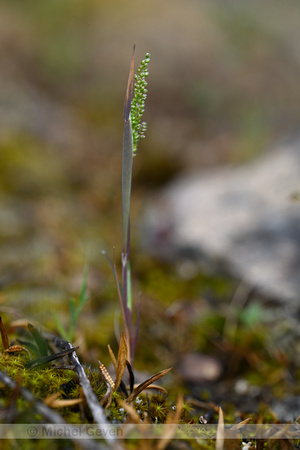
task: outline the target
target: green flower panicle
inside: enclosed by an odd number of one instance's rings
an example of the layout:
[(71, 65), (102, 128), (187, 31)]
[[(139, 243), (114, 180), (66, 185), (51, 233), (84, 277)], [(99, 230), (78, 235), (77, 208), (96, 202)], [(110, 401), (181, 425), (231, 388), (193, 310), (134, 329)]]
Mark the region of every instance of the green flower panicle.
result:
[(147, 129), (147, 123), (141, 121), (144, 112), (145, 102), (147, 95), (147, 83), (146, 79), (149, 73), (148, 70), (148, 65), (150, 61), (150, 54), (146, 52), (145, 59), (141, 63), (139, 67), (135, 76), (135, 83), (130, 115), (132, 132), (133, 138), (133, 156), (136, 156), (137, 145), (140, 139), (145, 137), (145, 133)]

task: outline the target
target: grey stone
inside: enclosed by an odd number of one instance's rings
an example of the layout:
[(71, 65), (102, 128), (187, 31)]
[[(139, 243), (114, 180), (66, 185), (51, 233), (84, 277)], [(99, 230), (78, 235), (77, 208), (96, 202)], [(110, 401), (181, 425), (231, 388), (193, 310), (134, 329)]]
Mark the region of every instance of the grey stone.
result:
[(196, 352), (189, 352), (182, 355), (179, 362), (178, 371), (180, 375), (184, 380), (192, 383), (199, 384), (205, 382), (211, 382), (215, 381), (221, 377), (222, 371), (222, 365), (217, 359), (207, 355)]
[(174, 181), (148, 206), (144, 219), (143, 235), (147, 237), (147, 246), (163, 257), (185, 256), (214, 268), (221, 267), (273, 299), (300, 301), (300, 203), (299, 199), (300, 183), (300, 138), (289, 143), (284, 143), (275, 150), (266, 153), (255, 161), (239, 166), (221, 168), (190, 174)]

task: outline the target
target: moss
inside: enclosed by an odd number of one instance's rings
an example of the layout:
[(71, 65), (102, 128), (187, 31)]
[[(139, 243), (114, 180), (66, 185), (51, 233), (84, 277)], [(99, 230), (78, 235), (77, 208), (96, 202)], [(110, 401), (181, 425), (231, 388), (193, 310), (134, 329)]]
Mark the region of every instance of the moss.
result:
[[(22, 387), (29, 389), (34, 396), (39, 399), (45, 399), (54, 394), (59, 393), (61, 399), (76, 399), (82, 396), (81, 388), (78, 382), (77, 375), (72, 370), (64, 370), (53, 367), (39, 367), (33, 370), (27, 369), (24, 365), (29, 359), (27, 354), (11, 354), (3, 353), (0, 358), (0, 366), (1, 370), (6, 372), (9, 377), (16, 381), (21, 380)], [(34, 412), (29, 404), (19, 396), (16, 403), (19, 418), (28, 423), (32, 422), (39, 421), (39, 415)], [(92, 388), (99, 399), (99, 401), (106, 391), (106, 386), (99, 372), (91, 369), (87, 369), (87, 374), (90, 380)], [(72, 423), (82, 423), (82, 416), (79, 405), (75, 405), (70, 407), (63, 407), (59, 409), (59, 412), (66, 421)], [(11, 392), (5, 385), (0, 386), (0, 393), (3, 400), (4, 404), (9, 404)], [(89, 411), (86, 411), (86, 418), (87, 422), (93, 419), (89, 415)]]
[(3, 353), (0, 358), (0, 368), (5, 371), (9, 377), (16, 381), (21, 379), (22, 385), (30, 390), (37, 398), (41, 398), (43, 399), (52, 394), (62, 391), (61, 385), (65, 385), (76, 378), (76, 374), (69, 370), (60, 370), (50, 367), (44, 367), (31, 370), (24, 367), (24, 366), (29, 360), (28, 355), (23, 353), (15, 355), (16, 354)]

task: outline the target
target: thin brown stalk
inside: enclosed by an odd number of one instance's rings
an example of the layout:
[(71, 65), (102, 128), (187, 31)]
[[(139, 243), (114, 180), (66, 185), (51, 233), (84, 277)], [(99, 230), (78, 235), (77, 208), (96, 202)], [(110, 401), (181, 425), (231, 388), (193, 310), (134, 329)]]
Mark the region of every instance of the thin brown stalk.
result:
[(0, 329), (2, 342), (5, 350), (9, 348), (9, 343), (8, 338), (4, 325), (2, 321), (2, 319), (0, 316)]

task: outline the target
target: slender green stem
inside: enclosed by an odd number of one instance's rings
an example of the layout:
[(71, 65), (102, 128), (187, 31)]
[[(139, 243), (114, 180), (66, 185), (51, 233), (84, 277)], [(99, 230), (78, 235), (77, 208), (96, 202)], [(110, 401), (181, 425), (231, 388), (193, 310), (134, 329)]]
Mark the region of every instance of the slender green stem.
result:
[[(136, 344), (138, 321), (134, 330), (133, 323), (133, 313), (130, 264), (130, 205), (131, 193), (133, 160), (139, 139), (143, 137), (146, 127), (146, 123), (140, 123), (143, 112), (147, 89), (146, 90), (147, 83), (145, 79), (148, 75), (147, 67), (150, 59), (150, 55), (146, 53), (146, 58), (142, 62), (138, 70), (136, 77), (134, 77), (134, 61), (135, 45), (134, 47), (130, 65), (130, 69), (124, 104), (124, 124), (123, 141), (122, 164), (122, 232), (123, 236), (122, 253), (122, 293), (120, 298), (122, 309), (125, 335), (128, 342), (129, 356), (131, 363), (133, 364), (134, 353)], [(133, 91), (134, 78), (136, 81), (134, 93)]]

